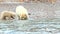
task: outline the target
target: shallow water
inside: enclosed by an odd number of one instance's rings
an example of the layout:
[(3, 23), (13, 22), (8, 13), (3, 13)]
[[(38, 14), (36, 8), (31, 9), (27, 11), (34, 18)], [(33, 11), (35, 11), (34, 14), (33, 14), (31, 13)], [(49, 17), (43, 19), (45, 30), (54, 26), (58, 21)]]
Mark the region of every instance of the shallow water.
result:
[[(34, 34), (41, 34), (39, 33), (44, 34), (50, 34), (54, 33), (52, 34), (59, 33), (60, 31), (60, 22), (54, 21), (56, 22), (53, 21), (49, 22), (51, 21), (47, 21), (47, 19), (43, 20), (42, 19), (40, 20), (8, 20), (4, 21), (0, 20), (0, 32), (3, 33), (9, 34), (7, 33), (11, 34), (15, 34), (13, 33), (18, 34), (18, 33), (25, 34), (31, 34), (36, 33)], [(59, 19), (54, 19), (57, 20)], [(33, 32), (33, 33), (32, 33), (32, 32)]]

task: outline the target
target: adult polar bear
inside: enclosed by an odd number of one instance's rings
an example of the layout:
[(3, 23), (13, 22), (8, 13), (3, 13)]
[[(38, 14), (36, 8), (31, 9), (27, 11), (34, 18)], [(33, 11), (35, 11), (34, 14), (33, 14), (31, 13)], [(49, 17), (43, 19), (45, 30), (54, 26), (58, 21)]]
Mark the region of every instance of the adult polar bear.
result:
[(27, 9), (22, 6), (17, 6), (16, 9), (16, 13), (18, 16), (19, 21), (20, 20), (24, 20), (28, 19), (29, 16), (28, 15)]

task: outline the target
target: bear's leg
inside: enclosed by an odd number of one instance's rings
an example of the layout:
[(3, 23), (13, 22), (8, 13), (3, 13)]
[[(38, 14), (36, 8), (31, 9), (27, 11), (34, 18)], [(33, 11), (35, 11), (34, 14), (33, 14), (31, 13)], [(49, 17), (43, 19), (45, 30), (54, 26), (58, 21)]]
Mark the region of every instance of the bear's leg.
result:
[(4, 16), (3, 18), (5, 21), (6, 17), (6, 16)]
[(14, 16), (11, 16), (12, 19), (14, 19)]
[(6, 16), (3, 16), (2, 19), (5, 20), (6, 20)]
[(11, 18), (11, 20), (15, 18), (11, 15), (9, 16), (8, 17), (9, 21)]
[(18, 20), (20, 20), (20, 16), (18, 14)]

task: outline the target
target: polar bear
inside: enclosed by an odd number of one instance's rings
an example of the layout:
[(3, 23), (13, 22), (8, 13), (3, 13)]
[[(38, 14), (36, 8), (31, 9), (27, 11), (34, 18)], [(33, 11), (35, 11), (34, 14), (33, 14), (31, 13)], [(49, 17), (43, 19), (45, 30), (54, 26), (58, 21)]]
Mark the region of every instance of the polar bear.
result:
[(29, 16), (28, 15), (27, 9), (22, 6), (17, 6), (16, 9), (16, 13), (18, 16), (19, 21), (20, 20), (24, 20), (28, 19)]
[(1, 19), (6, 20), (14, 19), (15, 15), (16, 15), (15, 12), (11, 11), (5, 11), (1, 12), (0, 20)]

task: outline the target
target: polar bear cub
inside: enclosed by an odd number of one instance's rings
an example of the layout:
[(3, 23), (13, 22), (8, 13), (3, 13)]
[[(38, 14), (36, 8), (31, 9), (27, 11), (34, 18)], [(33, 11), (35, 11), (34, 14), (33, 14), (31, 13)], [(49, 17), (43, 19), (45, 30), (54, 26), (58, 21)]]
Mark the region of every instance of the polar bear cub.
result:
[(8, 20), (13, 19), (14, 19), (15, 15), (16, 15), (15, 12), (11, 11), (5, 11), (1, 12), (1, 14), (0, 19), (6, 20), (10, 19)]
[(28, 19), (29, 16), (28, 15), (27, 9), (22, 6), (17, 6), (16, 9), (16, 14), (17, 14), (19, 18), (17, 19), (21, 20), (25, 20)]

